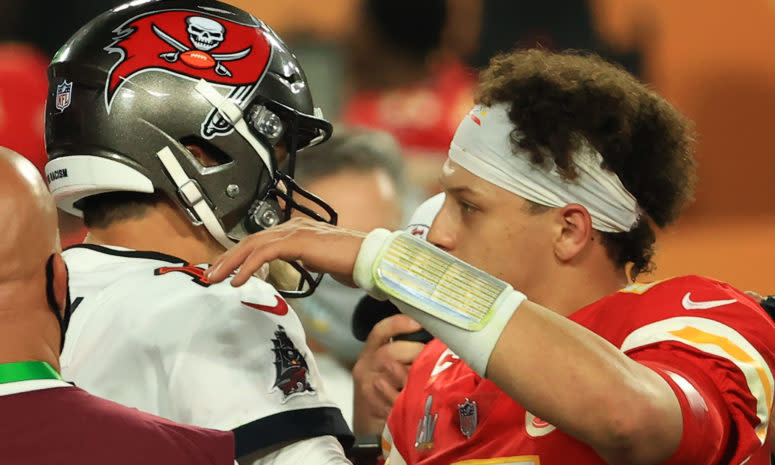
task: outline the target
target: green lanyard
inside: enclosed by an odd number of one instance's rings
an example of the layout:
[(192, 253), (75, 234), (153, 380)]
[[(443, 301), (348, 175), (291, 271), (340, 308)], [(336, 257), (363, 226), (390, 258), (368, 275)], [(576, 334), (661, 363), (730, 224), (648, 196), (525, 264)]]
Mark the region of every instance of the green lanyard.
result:
[(22, 381), (46, 379), (62, 379), (58, 372), (55, 371), (51, 365), (46, 362), (36, 361), (28, 361), (26, 362), (18, 362), (14, 363), (0, 364), (0, 384)]

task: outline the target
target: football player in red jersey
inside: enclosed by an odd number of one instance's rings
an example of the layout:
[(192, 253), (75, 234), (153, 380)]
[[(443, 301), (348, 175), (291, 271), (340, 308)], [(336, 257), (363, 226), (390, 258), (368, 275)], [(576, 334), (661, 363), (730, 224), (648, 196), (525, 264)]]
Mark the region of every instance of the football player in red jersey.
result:
[(277, 257), (293, 257), (395, 303), (437, 337), (416, 360), (389, 419), (383, 442), (389, 464), (437, 464), (556, 463), (599, 464), (769, 464), (768, 426), (771, 415), (775, 358), (775, 326), (755, 301), (727, 284), (694, 275), (646, 284), (631, 281), (650, 266), (654, 237), (651, 224), (661, 228), (675, 220), (691, 192), (694, 174), (690, 124), (670, 104), (622, 70), (594, 56), (527, 50), (496, 57), (482, 74), (475, 107), (459, 125), (440, 179), (447, 195), (427, 237), (438, 249), (406, 233), (376, 230), (366, 236), (301, 220), (251, 236), (216, 262), (208, 276), (220, 280), (241, 263), (232, 285), (241, 284), (258, 265)]

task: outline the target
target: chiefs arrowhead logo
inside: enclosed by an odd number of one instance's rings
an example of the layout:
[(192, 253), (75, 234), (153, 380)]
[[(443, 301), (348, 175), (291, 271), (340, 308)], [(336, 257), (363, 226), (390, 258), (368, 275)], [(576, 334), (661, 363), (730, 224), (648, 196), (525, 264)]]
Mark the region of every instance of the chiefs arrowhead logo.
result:
[[(246, 25), (211, 16), (199, 11), (166, 11), (159, 13), (151, 13), (134, 18), (114, 30), (114, 42), (105, 48), (107, 52), (120, 54), (120, 59), (109, 72), (105, 94), (107, 109), (109, 113), (116, 92), (136, 75), (151, 70), (176, 74), (196, 81), (204, 79), (214, 84), (231, 87), (229, 97), (241, 104), (250, 97), (264, 74), (271, 56), (271, 45), (261, 23)], [(210, 138), (217, 134), (227, 134), (233, 129), (218, 117), (214, 109), (203, 125), (203, 136)]]

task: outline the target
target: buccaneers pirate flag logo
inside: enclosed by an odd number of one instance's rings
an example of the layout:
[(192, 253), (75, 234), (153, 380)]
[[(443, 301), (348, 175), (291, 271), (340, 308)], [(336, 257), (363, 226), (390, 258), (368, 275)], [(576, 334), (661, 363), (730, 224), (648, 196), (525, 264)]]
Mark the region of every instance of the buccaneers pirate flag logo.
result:
[(273, 351), (275, 355), (276, 378), (273, 388), (277, 388), (281, 390), (286, 401), (291, 395), (307, 392), (315, 392), (308, 380), (308, 366), (306, 360), (290, 339), (282, 325), (278, 325), (278, 329), (275, 332), (275, 338), (271, 339), (274, 346)]
[[(263, 24), (245, 25), (193, 11), (167, 11), (134, 18), (114, 30), (114, 42), (104, 49), (109, 52), (120, 54), (121, 58), (110, 71), (106, 91), (106, 105), (109, 112), (115, 93), (136, 75), (148, 71), (166, 72), (182, 76), (196, 81), (204, 79), (214, 84), (231, 87), (229, 97), (239, 105), (250, 98), (262, 77), (271, 57), (271, 45), (263, 29)], [(203, 123), (202, 134), (207, 139), (219, 134), (228, 134), (233, 128), (213, 109)]]

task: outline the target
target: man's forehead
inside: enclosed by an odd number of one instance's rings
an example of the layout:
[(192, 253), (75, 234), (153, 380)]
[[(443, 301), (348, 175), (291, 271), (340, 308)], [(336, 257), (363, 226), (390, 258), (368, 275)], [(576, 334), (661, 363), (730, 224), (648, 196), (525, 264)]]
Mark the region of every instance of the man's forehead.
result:
[(441, 174), (438, 181), (445, 191), (454, 194), (460, 194), (467, 193), (473, 195), (486, 195), (492, 188), (497, 187), (492, 184), (468, 171), (460, 165), (449, 159), (447, 159), (443, 165)]
[(472, 173), (457, 163), (447, 159), (438, 180), (445, 193), (457, 197), (464, 196), (468, 199), (474, 201), (480, 200), (485, 201), (514, 201), (521, 203), (525, 201), (525, 198), (507, 190)]

